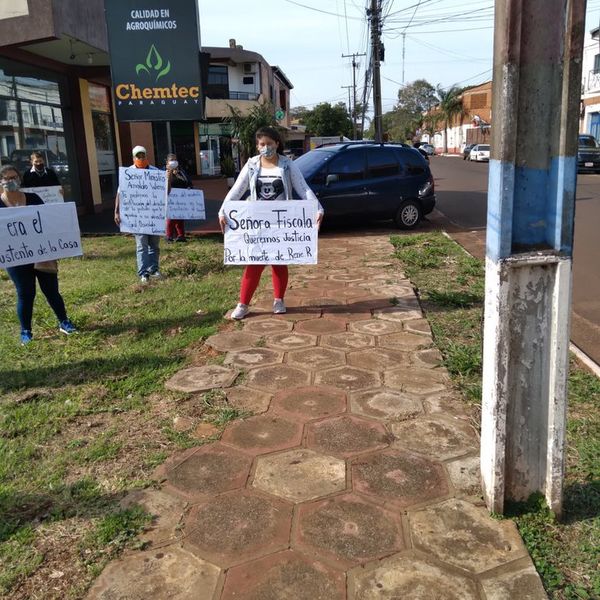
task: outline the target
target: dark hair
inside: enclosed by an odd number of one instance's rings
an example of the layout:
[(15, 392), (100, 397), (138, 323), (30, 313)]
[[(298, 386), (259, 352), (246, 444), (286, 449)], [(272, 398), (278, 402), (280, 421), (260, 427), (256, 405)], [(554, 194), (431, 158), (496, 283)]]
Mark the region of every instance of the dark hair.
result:
[(30, 158), (32, 160), (37, 158), (44, 159), (44, 157), (42, 153), (38, 151), (35, 151), (31, 153)]
[(165, 162), (168, 162), (173, 159), (177, 159), (177, 155), (174, 153), (168, 153), (166, 157)]
[(0, 168), (0, 178), (3, 178), (7, 172), (12, 171), (13, 171), (18, 175), (19, 179), (19, 181), (21, 181), (21, 177), (19, 172), (16, 167), (10, 164), (6, 164)]
[(260, 137), (268, 137), (277, 143), (277, 154), (283, 154), (283, 143), (280, 132), (276, 128), (268, 126), (264, 126), (259, 128), (256, 132), (255, 136), (257, 143)]

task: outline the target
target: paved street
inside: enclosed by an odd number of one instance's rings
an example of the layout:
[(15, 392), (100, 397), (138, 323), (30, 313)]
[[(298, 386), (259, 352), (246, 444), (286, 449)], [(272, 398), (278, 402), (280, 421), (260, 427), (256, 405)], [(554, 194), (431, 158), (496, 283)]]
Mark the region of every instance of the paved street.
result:
[[(597, 231), (600, 220), (600, 175), (578, 175), (575, 236), (572, 329), (572, 341), (598, 364), (600, 364), (600, 269), (598, 263), (600, 255), (600, 238)], [(438, 201), (437, 208), (454, 226), (448, 230), (473, 254), (483, 257), (486, 223), (488, 163), (471, 163), (455, 157), (435, 157), (430, 162), (435, 179)]]

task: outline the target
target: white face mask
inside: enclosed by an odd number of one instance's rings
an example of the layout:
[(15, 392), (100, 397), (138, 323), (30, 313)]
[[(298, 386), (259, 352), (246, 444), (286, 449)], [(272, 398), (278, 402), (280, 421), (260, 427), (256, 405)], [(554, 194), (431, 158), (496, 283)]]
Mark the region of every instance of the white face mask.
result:
[(173, 169), (177, 168), (179, 164), (177, 160), (172, 160), (168, 162), (168, 167), (172, 169)]

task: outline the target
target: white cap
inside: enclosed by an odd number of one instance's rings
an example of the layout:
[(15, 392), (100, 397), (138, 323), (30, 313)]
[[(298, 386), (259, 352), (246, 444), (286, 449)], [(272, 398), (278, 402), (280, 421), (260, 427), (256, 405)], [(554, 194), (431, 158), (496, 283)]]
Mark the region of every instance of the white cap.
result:
[(146, 148), (140, 145), (136, 145), (132, 150), (132, 155), (135, 157), (138, 153), (142, 152), (147, 155)]

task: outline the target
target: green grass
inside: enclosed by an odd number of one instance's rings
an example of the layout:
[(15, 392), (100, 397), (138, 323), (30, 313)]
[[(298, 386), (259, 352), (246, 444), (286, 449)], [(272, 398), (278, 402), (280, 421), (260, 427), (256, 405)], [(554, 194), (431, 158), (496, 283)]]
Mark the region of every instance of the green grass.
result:
[[(61, 527), (74, 527), (74, 547), (88, 548), (88, 554), (73, 551), (81, 579), (72, 597), (84, 597), (85, 585), (103, 565), (107, 556), (119, 551), (144, 519), (139, 514), (118, 512), (118, 502), (130, 490), (149, 481), (153, 469), (175, 450), (200, 443), (189, 435), (172, 430), (173, 418), (189, 410), (195, 418), (208, 408), (185, 402), (185, 395), (164, 391), (164, 380), (186, 365), (193, 354), (195, 364), (204, 357), (206, 362), (219, 359), (207, 353), (202, 341), (219, 330), (224, 312), (234, 304), (241, 271), (222, 266), (222, 247), (218, 238), (196, 239), (185, 245), (162, 246), (161, 267), (165, 279), (141, 287), (136, 276), (134, 239), (120, 236), (84, 238), (84, 258), (60, 261), (60, 287), (71, 319), (80, 327), (80, 334), (67, 337), (58, 333), (55, 319), (41, 294), (36, 299), (33, 328), (34, 342), (23, 348), (19, 343), (14, 288), (4, 271), (0, 271), (0, 386), (0, 591), (26, 599), (29, 584), (39, 597), (53, 598), (51, 581), (37, 577), (36, 570), (44, 559), (39, 534), (42, 525), (47, 539), (59, 541)], [(239, 415), (215, 409), (209, 418), (223, 423)]]
[[(569, 411), (567, 429), (567, 470), (565, 484), (563, 520), (558, 523), (540, 496), (532, 496), (528, 502), (517, 503), (509, 507), (508, 514), (516, 523), (549, 595), (552, 600), (600, 600), (600, 381), (572, 360), (569, 377)], [(445, 365), (466, 401), (473, 405), (479, 405), (481, 400), (482, 347), (482, 321), (484, 294), (484, 270), (482, 262), (469, 256), (455, 243), (443, 235), (433, 234), (394, 236), (392, 242), (406, 274), (417, 289), (437, 345), (442, 353)]]

